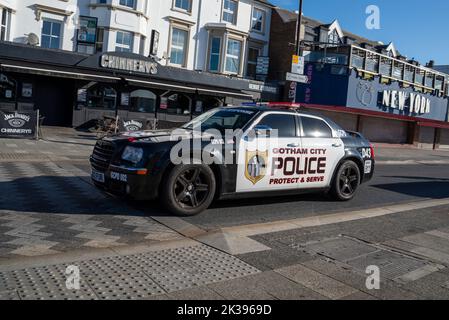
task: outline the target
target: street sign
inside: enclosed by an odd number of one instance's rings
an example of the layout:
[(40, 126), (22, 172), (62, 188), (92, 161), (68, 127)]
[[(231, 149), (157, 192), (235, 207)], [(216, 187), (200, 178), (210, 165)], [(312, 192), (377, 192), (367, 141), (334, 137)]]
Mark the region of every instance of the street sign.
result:
[(297, 74), (291, 73), (287, 73), (286, 80), (289, 81), (300, 83), (304, 83), (304, 84), (308, 83), (308, 77), (304, 75)]
[(304, 57), (293, 55), (292, 60), (292, 64), (291, 73), (296, 74), (304, 74), (304, 69), (305, 61)]

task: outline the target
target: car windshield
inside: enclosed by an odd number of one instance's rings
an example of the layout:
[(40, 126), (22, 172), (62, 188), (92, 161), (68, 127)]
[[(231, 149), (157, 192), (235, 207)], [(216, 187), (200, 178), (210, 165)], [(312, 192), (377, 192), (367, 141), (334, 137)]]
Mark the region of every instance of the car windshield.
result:
[(186, 129), (195, 130), (199, 130), (203, 132), (210, 129), (214, 129), (219, 131), (223, 133), (227, 130), (232, 130), (241, 129), (253, 118), (257, 111), (250, 110), (238, 109), (214, 109), (196, 118), (182, 127), (182, 128)]

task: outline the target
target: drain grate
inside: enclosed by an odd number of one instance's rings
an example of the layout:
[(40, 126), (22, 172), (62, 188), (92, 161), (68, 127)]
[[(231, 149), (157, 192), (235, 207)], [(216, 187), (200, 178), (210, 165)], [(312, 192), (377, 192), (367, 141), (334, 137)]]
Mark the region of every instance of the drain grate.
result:
[(428, 265), (425, 261), (417, 260), (400, 254), (382, 250), (354, 259), (346, 263), (363, 272), (364, 272), (368, 266), (374, 265), (379, 267), (381, 272), (381, 276), (390, 279), (394, 279), (421, 268)]
[(80, 290), (74, 291), (66, 289), (66, 278), (65, 271), (68, 264), (33, 268), (0, 273), (0, 292), (17, 292), (22, 299), (31, 299), (36, 300), (47, 299), (141, 299), (149, 296), (161, 294), (237, 278), (259, 273), (259, 270), (230, 255), (203, 245), (194, 246), (126, 256), (121, 256), (84, 261), (72, 264), (80, 267)]
[(355, 258), (359, 256), (371, 253), (377, 251), (378, 249), (372, 246), (350, 239), (343, 237), (327, 239), (326, 240), (314, 243), (308, 244), (294, 244), (290, 246), (296, 249), (304, 249), (309, 252), (322, 255), (339, 261), (344, 261)]
[(427, 266), (435, 266), (424, 260), (420, 260), (405, 254), (389, 251), (382, 248), (343, 236), (337, 238), (327, 239), (319, 242), (309, 243), (297, 243), (290, 246), (296, 249), (303, 250), (312, 254), (317, 254), (342, 262), (363, 273), (366, 272), (367, 267), (372, 266), (376, 266), (380, 268), (381, 276), (388, 279), (395, 280), (400, 277)]

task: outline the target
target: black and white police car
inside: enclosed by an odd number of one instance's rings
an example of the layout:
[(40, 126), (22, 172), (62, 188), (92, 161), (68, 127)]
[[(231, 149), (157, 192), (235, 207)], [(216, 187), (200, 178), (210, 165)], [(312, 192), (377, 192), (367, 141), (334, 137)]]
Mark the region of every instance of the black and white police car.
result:
[(92, 176), (95, 185), (112, 193), (140, 200), (160, 199), (168, 210), (178, 215), (196, 215), (207, 209), (215, 199), (258, 197), (313, 192), (327, 192), (339, 201), (352, 200), (360, 185), (373, 177), (375, 163), (373, 146), (361, 134), (345, 131), (331, 120), (301, 112), (291, 106), (273, 104), (269, 106), (231, 107), (218, 108), (205, 113), (182, 127), (174, 130), (131, 132), (104, 138), (98, 141), (91, 156)]

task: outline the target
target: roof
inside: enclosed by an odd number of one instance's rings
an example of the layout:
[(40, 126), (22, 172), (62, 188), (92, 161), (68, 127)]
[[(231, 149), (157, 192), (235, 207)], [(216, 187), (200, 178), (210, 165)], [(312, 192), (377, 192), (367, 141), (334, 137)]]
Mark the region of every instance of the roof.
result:
[[(295, 22), (297, 21), (298, 14), (290, 10), (280, 8), (276, 6), (275, 10), (279, 15), (284, 22), (284, 23)], [(355, 40), (356, 42), (361, 43), (367, 43), (375, 47), (376, 47), (382, 44), (377, 41), (368, 39), (355, 34), (343, 29), (343, 32), (345, 36)], [(335, 21), (329, 23), (325, 23), (315, 19), (306, 16), (302, 16), (303, 24), (312, 28), (323, 27), (327, 28), (331, 26)]]
[(274, 8), (276, 7), (268, 1), (266, 0), (255, 0), (253, 1), (258, 2), (271, 7)]

